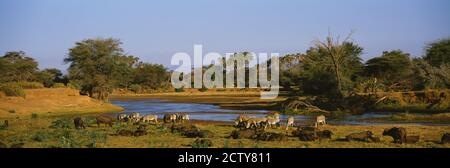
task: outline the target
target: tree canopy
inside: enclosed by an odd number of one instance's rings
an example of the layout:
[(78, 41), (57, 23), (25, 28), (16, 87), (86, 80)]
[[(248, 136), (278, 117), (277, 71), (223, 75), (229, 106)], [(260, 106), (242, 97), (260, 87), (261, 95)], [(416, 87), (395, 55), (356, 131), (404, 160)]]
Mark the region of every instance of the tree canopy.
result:
[(4, 56), (0, 57), (0, 72), (2, 72), (2, 75), (0, 77), (0, 81), (3, 82), (14, 82), (29, 81), (34, 80), (34, 75), (35, 73), (38, 69), (38, 64), (33, 58), (29, 57), (22, 51), (15, 51), (11, 52), (7, 52)]
[(377, 57), (371, 59), (366, 62), (365, 73), (368, 77), (376, 78), (380, 80), (387, 85), (392, 87), (397, 86), (405, 86), (409, 78), (412, 74), (412, 64), (409, 53), (405, 53), (400, 50), (396, 50), (392, 51), (384, 51), (381, 56)]
[[(132, 84), (135, 91), (143, 89), (158, 89), (164, 87), (164, 82), (168, 82), (167, 70), (162, 65), (143, 63), (136, 57), (125, 54), (124, 50), (122, 49), (120, 40), (111, 38), (96, 38), (94, 39), (89, 39), (77, 42), (73, 48), (69, 49), (69, 53), (67, 58), (65, 58), (65, 63), (70, 63), (69, 72), (69, 76), (72, 81), (78, 83), (81, 87), (81, 91), (84, 92), (90, 96), (102, 100), (106, 100), (111, 92), (116, 88), (123, 88), (128, 89)], [(139, 85), (139, 89), (136, 89), (136, 85)]]
[(123, 60), (126, 56), (120, 46), (122, 44), (119, 39), (108, 38), (106, 39), (100, 38), (89, 39), (77, 42), (73, 48), (69, 49), (68, 57), (63, 60), (67, 63), (70, 63), (69, 72), (69, 77), (80, 82), (81, 87), (81, 91), (86, 92), (90, 96), (102, 100), (107, 100), (109, 94), (113, 89), (117, 81), (116, 75)]
[(362, 69), (363, 65), (360, 56), (362, 54), (363, 48), (359, 47), (357, 44), (345, 41), (343, 42), (335, 41), (332, 37), (328, 37), (325, 42), (317, 42), (315, 46), (310, 48), (302, 58), (301, 56), (302, 65), (300, 66), (301, 70), (300, 74), (301, 86), (304, 92), (310, 94), (328, 94), (342, 96), (346, 92), (350, 91), (353, 86), (356, 76)]
[(426, 47), (426, 55), (424, 56), (424, 60), (425, 60), (432, 65), (436, 67), (438, 67), (443, 64), (450, 64), (450, 38), (445, 39), (441, 40), (440, 40), (430, 44)]

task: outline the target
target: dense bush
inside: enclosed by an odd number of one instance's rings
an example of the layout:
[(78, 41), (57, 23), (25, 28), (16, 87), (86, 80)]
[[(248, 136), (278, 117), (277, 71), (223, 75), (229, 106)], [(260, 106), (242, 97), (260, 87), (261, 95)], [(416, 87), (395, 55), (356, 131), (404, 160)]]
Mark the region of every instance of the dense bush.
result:
[(39, 89), (44, 88), (44, 85), (42, 83), (36, 82), (13, 82), (12, 84), (16, 85), (24, 89)]
[(134, 92), (137, 93), (141, 92), (142, 88), (141, 86), (137, 84), (134, 84), (130, 86), (129, 89)]
[(182, 88), (177, 88), (176, 87), (175, 92), (184, 92), (184, 90), (185, 92), (184, 87), (180, 87)]
[(26, 94), (23, 88), (18, 85), (14, 83), (6, 83), (1, 85), (0, 86), (0, 91), (2, 91), (7, 96), (24, 97), (26, 96)]
[(212, 141), (209, 139), (196, 139), (191, 145), (192, 148), (207, 148), (211, 146), (212, 146)]
[(53, 121), (51, 125), (50, 124), (50, 128), (56, 129), (57, 128), (71, 128), (73, 124), (73, 122), (69, 119), (59, 119), (61, 120), (57, 120)]
[(75, 82), (71, 82), (67, 84), (67, 87), (73, 89), (81, 90), (81, 86), (77, 83)]
[(64, 88), (67, 86), (65, 84), (61, 83), (54, 83), (52, 87), (53, 88)]
[(38, 118), (38, 114), (34, 113), (31, 114), (31, 119), (37, 119)]
[(201, 88), (197, 90), (201, 91), (199, 92), (204, 92), (208, 91), (208, 88), (204, 87)]
[(48, 140), (52, 138), (51, 135), (47, 134), (49, 133), (44, 132), (40, 132), (36, 134), (32, 137), (32, 141), (33, 140), (37, 142), (43, 142)]

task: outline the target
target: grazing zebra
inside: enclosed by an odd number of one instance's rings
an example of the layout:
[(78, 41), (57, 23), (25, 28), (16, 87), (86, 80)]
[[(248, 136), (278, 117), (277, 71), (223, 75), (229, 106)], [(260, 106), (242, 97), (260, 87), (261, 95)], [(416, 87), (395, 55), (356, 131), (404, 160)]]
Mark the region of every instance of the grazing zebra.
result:
[(275, 114), (266, 116), (267, 120), (267, 124), (271, 127), (274, 125), (276, 125), (280, 122), (280, 118), (278, 117), (280, 117), (279, 113), (273, 113)]
[(286, 130), (289, 130), (289, 127), (294, 125), (294, 117), (290, 116), (292, 117), (289, 117), (287, 121)]
[(182, 115), (181, 116), (181, 120), (182, 122), (187, 121), (191, 120), (190, 119), (189, 115), (188, 114), (184, 114)]
[[(254, 128), (259, 128), (257, 127), (264, 125), (262, 124), (267, 123), (268, 119), (265, 117), (258, 118), (254, 117), (256, 118), (251, 118), (247, 121), (246, 128), (250, 128), (252, 125), (256, 127)], [(264, 128), (265, 129), (267, 125), (265, 125)]]
[(136, 112), (134, 112), (129, 115), (129, 119), (134, 122), (138, 122), (140, 118), (140, 114)]
[(148, 115), (144, 116), (141, 118), (142, 122), (145, 122), (143, 123), (153, 121), (156, 123), (158, 123), (157, 120), (158, 116), (157, 118), (157, 115)]
[(169, 119), (171, 119), (169, 120), (173, 123), (176, 123), (177, 119), (177, 114), (171, 114)]
[(323, 115), (318, 116), (316, 118), (315, 127), (318, 127), (320, 125), (326, 125), (326, 117)]
[(235, 126), (238, 127), (243, 124), (249, 120), (253, 118), (257, 118), (253, 116), (247, 116), (242, 115), (238, 116), (235, 120)]
[(127, 121), (128, 117), (126, 114), (120, 114), (117, 116), (117, 120), (120, 122)]
[(176, 121), (182, 123), (184, 123), (184, 121), (188, 121), (189, 119), (189, 115), (184, 113), (180, 114), (181, 113), (175, 113), (176, 117)]

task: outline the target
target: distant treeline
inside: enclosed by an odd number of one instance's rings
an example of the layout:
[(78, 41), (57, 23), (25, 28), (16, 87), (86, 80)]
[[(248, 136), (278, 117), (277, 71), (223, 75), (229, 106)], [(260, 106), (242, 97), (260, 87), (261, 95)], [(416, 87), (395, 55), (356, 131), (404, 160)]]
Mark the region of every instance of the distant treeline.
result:
[(82, 94), (86, 94), (94, 98), (102, 100), (107, 100), (109, 94), (116, 88), (125, 88), (137, 92), (141, 92), (145, 90), (153, 90), (168, 87), (169, 81), (170, 73), (163, 65), (146, 63), (139, 61), (139, 58), (125, 54), (122, 48), (120, 47), (121, 43), (119, 40), (110, 38), (106, 39), (97, 38), (84, 40), (75, 44), (75, 47), (69, 49), (69, 53), (63, 62), (70, 64), (67, 75), (63, 75), (59, 69), (49, 69), (39, 70), (37, 62), (22, 51), (16, 52), (7, 52), (4, 56), (0, 57), (0, 84), (3, 84), (2, 90), (11, 90), (10, 88), (25, 82), (36, 82), (41, 83), (46, 87), (54, 87), (56, 85), (60, 87), (62, 85), (80, 90)]
[(346, 41), (340, 42), (329, 36), (324, 42), (319, 41), (304, 53), (295, 54), (283, 56), (280, 60), (280, 80), (281, 84), (284, 88), (293, 90), (297, 89), (299, 93), (310, 95), (343, 95), (353, 93), (361, 93), (391, 91), (415, 91), (427, 89), (448, 89), (450, 86), (450, 39), (445, 39), (434, 42), (425, 46), (425, 55), (413, 58), (409, 54), (400, 50), (384, 51), (381, 55), (371, 59), (364, 63), (362, 62), (361, 55), (365, 49), (355, 43)]
[[(330, 36), (325, 41), (318, 41), (304, 53), (286, 55), (280, 58), (280, 84), (283, 88), (299, 94), (344, 96), (356, 92), (363, 93), (385, 91), (406, 91), (430, 89), (448, 89), (450, 85), (450, 39), (439, 40), (425, 46), (425, 55), (412, 58), (409, 54), (399, 50), (385, 51), (379, 56), (371, 59), (363, 63), (361, 57), (364, 49), (356, 43), (345, 40), (341, 42)], [(5, 92), (10, 92), (13, 83), (34, 82), (41, 83), (46, 87), (59, 87), (64, 86), (79, 89), (82, 93), (101, 100), (107, 100), (109, 94), (115, 89), (120, 88), (140, 93), (152, 90), (158, 90), (170, 87), (170, 72), (163, 65), (140, 62), (138, 57), (127, 55), (122, 48), (120, 40), (111, 38), (96, 38), (76, 42), (74, 47), (69, 49), (68, 54), (63, 61), (69, 65), (68, 74), (64, 75), (59, 69), (38, 69), (38, 63), (24, 52), (8, 52), (0, 58), (0, 88)]]

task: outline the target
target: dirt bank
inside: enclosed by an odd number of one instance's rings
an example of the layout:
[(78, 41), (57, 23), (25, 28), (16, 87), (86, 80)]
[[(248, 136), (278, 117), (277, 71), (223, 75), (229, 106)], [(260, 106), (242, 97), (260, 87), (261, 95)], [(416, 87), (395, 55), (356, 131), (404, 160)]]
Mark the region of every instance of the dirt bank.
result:
[(86, 113), (109, 112), (122, 111), (122, 108), (114, 105), (96, 100), (89, 97), (80, 95), (78, 90), (66, 88), (47, 88), (45, 89), (33, 89), (25, 90), (26, 94), (25, 98), (19, 97), (12, 97), (0, 96), (0, 118), (7, 118), (25, 116), (31, 116), (31, 114), (43, 115), (54, 114), (58, 115), (76, 113)]

